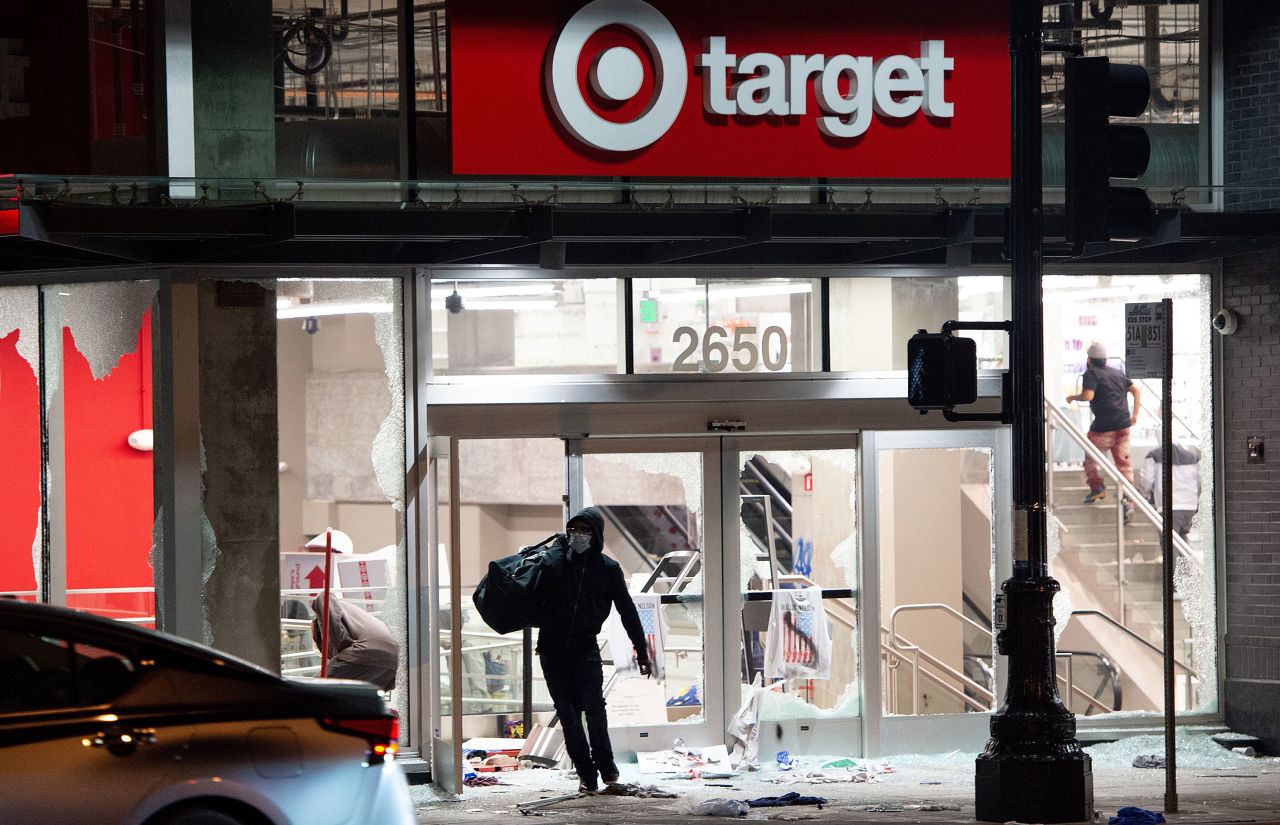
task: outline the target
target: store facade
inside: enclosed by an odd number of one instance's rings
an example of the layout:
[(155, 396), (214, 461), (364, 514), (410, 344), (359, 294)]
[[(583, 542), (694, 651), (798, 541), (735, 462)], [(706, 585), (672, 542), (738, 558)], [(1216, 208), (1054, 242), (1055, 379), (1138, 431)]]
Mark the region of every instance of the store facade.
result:
[[(902, 12), (856, 21), (869, 32), (852, 55), (811, 20), (769, 31), (658, 3), (525, 4), (516, 23), (466, 7), (450, 17), (452, 165), (459, 177), (417, 183), (217, 180), (212, 199), (237, 208), (172, 209), (202, 196), (197, 179), (146, 183), (142, 203), (123, 208), (120, 181), (78, 179), (58, 198), (59, 180), (30, 176), (19, 195), (20, 252), (58, 250), (60, 267), (15, 267), (0, 286), (5, 438), (24, 458), (10, 479), (3, 591), (159, 626), (299, 676), (314, 670), (304, 604), (315, 585), (307, 542), (330, 527), (351, 536), (355, 552), (338, 586), (380, 614), (405, 645), (394, 700), (406, 722), (402, 754), (446, 789), (461, 791), (464, 741), (507, 736), (553, 715), (527, 640), (488, 632), (469, 601), (488, 561), (544, 538), (582, 505), (607, 511), (607, 550), (623, 564), (634, 592), (659, 594), (663, 679), (611, 684), (614, 742), (622, 752), (719, 743), (751, 683), (767, 685), (760, 750), (861, 755), (980, 748), (1005, 678), (994, 646), (992, 598), (1010, 571), (1010, 433), (1004, 426), (948, 424), (905, 404), (906, 338), (950, 320), (1006, 320), (1011, 288), (1002, 255), (1008, 111), (1003, 4), (932, 23), (939, 31), (901, 31)], [(1177, 336), (1174, 395), (1180, 440), (1201, 449), (1202, 502), (1179, 562), (1179, 712), (1188, 723), (1220, 721), (1215, 337), (1209, 326), (1219, 289), (1217, 242), (1255, 243), (1257, 227), (1214, 211), (1209, 124), (1188, 114), (1185, 73), (1163, 72), (1163, 45), (1155, 69), (1179, 104), (1159, 112), (1191, 170), (1158, 180), (1198, 206), (1167, 217), (1165, 243), (1105, 244), (1085, 259), (1050, 264), (1045, 287), (1045, 391), (1059, 615), (1059, 690), (1082, 727), (1154, 727), (1159, 716), (1159, 609), (1151, 600), (1156, 512), (1079, 504), (1088, 414), (1067, 404), (1092, 341), (1124, 356), (1123, 303), (1174, 298)], [(773, 677), (766, 661), (772, 592), (819, 587), (831, 636), (824, 678)], [(979, 335), (980, 410), (996, 409), (1009, 346), (1003, 332)], [(1158, 382), (1133, 436), (1135, 466), (1156, 441)], [(675, 47), (690, 70), (677, 105), (662, 103), (675, 71), (658, 71)], [(527, 28), (531, 52), (493, 50), (499, 26)], [(575, 96), (555, 84), (560, 47), (568, 51)], [(522, 129), (490, 129), (495, 98)], [(67, 249), (106, 260), (69, 266)], [(1061, 239), (1061, 214), (1049, 214), (1046, 234)], [(1143, 9), (1124, 25), (1151, 26)]]

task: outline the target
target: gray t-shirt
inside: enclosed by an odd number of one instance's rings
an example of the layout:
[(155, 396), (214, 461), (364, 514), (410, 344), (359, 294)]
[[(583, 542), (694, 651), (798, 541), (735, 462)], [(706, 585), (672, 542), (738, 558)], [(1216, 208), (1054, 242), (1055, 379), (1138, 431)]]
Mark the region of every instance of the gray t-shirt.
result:
[(1090, 404), (1094, 418), (1090, 430), (1094, 432), (1106, 432), (1131, 428), (1131, 415), (1128, 403), (1128, 389), (1133, 383), (1124, 373), (1115, 368), (1090, 365), (1083, 376), (1082, 386), (1085, 391), (1094, 390), (1094, 396)]

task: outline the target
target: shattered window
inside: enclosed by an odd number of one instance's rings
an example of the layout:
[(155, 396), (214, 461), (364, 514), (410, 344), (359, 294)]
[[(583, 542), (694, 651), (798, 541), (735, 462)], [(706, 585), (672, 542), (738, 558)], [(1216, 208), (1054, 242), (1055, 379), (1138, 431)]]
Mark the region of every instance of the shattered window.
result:
[[(1127, 464), (1101, 440), (1110, 429), (1099, 417), (1104, 399), (1080, 400), (1086, 374), (1103, 369), (1125, 373), (1125, 304), (1172, 299), (1174, 320), (1172, 394), (1174, 486), (1175, 565), (1174, 574), (1175, 700), (1177, 712), (1213, 712), (1217, 709), (1216, 586), (1214, 555), (1211, 305), (1209, 277), (1197, 274), (1047, 276), (1044, 284), (1046, 408), (1050, 434), (1047, 478), (1051, 510), (1052, 572), (1063, 588), (1055, 600), (1059, 634), (1059, 687), (1065, 701), (1079, 715), (1156, 716), (1163, 713), (1163, 565), (1161, 543), (1161, 403), (1165, 380), (1131, 377), (1138, 399), (1137, 421), (1127, 429)], [(1092, 365), (1090, 351), (1102, 357), (1103, 368)], [(1123, 401), (1132, 412), (1132, 393)]]
[(622, 565), (632, 596), (669, 594), (679, 598), (679, 603), (659, 605), (646, 626), (654, 651), (655, 680), (637, 679), (612, 673), (631, 658), (630, 645), (610, 619), (600, 642), (606, 654), (606, 670), (611, 726), (702, 722), (705, 693), (705, 639), (703, 609), (703, 519), (702, 454), (692, 452), (589, 454), (582, 458), (583, 503), (600, 508), (606, 517), (605, 551)]
[(408, 703), (405, 512), (405, 416), (402, 288), (398, 279), (281, 279), (276, 281), (281, 581), (281, 671), (288, 675), (319, 675), (320, 649), (312, 637), (313, 604), (324, 583), (324, 555), (326, 540), (333, 551), (331, 586), (338, 597), (384, 622), (401, 647), (392, 701), (406, 719)]
[(0, 472), (0, 547), (0, 593), (29, 601), (39, 601), (38, 583), (41, 573), (41, 461), (39, 365), (40, 348), (38, 316), (38, 287), (0, 287), (0, 454), (4, 455), (4, 472)]
[[(861, 698), (858, 689), (858, 589), (856, 494), (857, 450), (742, 452), (739, 486), (744, 699), (747, 686), (757, 683), (765, 687), (761, 722), (861, 714)], [(822, 615), (816, 622), (800, 611), (774, 607), (773, 600), (752, 600), (752, 594), (772, 590), (774, 600), (782, 590), (823, 590)]]
[(993, 710), (996, 686), (991, 607), (993, 588), (994, 531), (992, 456), (990, 449), (913, 448), (881, 450), (878, 457), (878, 533), (881, 607), (880, 626), (883, 705), (885, 714), (912, 715), (959, 714)]
[(155, 627), (155, 576), (150, 555), (153, 521), (153, 470), (151, 309), (157, 286), (154, 281), (123, 281), (42, 286), (44, 325), (42, 340), (45, 381), (43, 389), (48, 431), (48, 539), (52, 565), (50, 601), (148, 627)]

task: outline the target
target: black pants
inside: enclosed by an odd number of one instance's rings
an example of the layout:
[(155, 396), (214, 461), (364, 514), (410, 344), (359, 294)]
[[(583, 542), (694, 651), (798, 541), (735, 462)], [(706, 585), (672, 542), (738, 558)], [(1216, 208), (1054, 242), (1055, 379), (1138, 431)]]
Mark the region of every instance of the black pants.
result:
[(611, 779), (618, 774), (609, 737), (606, 704), (603, 695), (603, 673), (601, 660), (585, 660), (581, 657), (553, 656), (542, 654), (540, 658), (544, 677), (562, 728), (567, 752), (582, 782), (592, 788), (598, 785), (598, 775)]

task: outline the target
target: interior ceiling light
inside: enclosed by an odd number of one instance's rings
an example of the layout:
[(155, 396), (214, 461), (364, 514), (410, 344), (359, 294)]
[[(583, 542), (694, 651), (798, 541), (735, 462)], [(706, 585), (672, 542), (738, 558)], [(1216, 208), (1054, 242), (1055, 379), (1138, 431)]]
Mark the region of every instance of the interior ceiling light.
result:
[[(812, 283), (788, 283), (751, 285), (741, 284), (720, 285), (712, 284), (710, 288), (711, 299), (723, 298), (761, 297), (811, 293), (813, 289)], [(686, 288), (654, 290), (653, 298), (668, 302), (693, 302), (706, 299), (709, 295), (705, 286)]]
[(448, 283), (454, 283), (454, 290), (460, 293), (465, 300), (493, 297), (509, 297), (542, 296), (550, 295), (557, 292), (557, 285), (552, 282), (536, 282), (501, 284), (493, 286), (479, 286), (471, 285), (466, 282), (437, 282), (435, 289), (448, 289)]
[(276, 316), (279, 320), (364, 313), (373, 314), (381, 314), (390, 313), (393, 307), (391, 302), (316, 302), (291, 306), (284, 308), (278, 308)]

